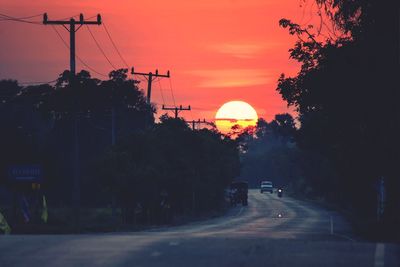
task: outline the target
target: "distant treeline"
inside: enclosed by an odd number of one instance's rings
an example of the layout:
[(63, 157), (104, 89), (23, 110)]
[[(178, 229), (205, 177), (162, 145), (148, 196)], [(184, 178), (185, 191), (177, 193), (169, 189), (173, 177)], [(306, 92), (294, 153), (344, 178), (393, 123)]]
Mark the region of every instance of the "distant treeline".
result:
[[(137, 86), (138, 82), (127, 78), (127, 68), (110, 72), (109, 80), (103, 81), (92, 78), (89, 72), (82, 70), (72, 81), (69, 71), (63, 72), (54, 85), (44, 84), (32, 86), (20, 86), (16, 80), (0, 80), (0, 121), (2, 128), (0, 135), (0, 187), (1, 208), (9, 208), (13, 205), (10, 191), (16, 190), (17, 197), (30, 192), (17, 189), (6, 175), (10, 165), (38, 164), (42, 167), (44, 180), (40, 191), (46, 195), (50, 209), (49, 224), (52, 219), (51, 208), (68, 208), (73, 206), (74, 192), (74, 162), (78, 158), (80, 178), (80, 199), (81, 207), (112, 207), (114, 215), (126, 223), (138, 222), (151, 223), (170, 221), (174, 216), (179, 215), (207, 212), (219, 208), (223, 200), (224, 190), (239, 173), (239, 159), (236, 143), (213, 130), (204, 129), (193, 131), (182, 119), (173, 119), (164, 114), (157, 124), (154, 118), (156, 107), (147, 104), (144, 96)], [(77, 144), (79, 148), (79, 155), (74, 148)]]
[(249, 181), (250, 187), (259, 188), (262, 181), (271, 181), (275, 187), (282, 187), (288, 194), (293, 195), (324, 200), (337, 203), (340, 197), (341, 185), (331, 161), (322, 154), (316, 150), (312, 150), (299, 146), (298, 141), (299, 128), (296, 127), (294, 118), (289, 114), (277, 114), (274, 119), (270, 122), (260, 119), (254, 129), (249, 128), (240, 135), (237, 140), (239, 146), (242, 152), (240, 155), (241, 161), (241, 179)]

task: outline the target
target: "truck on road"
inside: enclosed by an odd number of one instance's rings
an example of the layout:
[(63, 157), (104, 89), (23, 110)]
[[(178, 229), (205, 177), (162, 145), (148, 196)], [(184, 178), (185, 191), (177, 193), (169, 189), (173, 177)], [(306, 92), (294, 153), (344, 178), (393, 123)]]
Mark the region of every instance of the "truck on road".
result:
[(244, 181), (234, 181), (236, 182), (232, 182), (230, 186), (230, 201), (231, 205), (235, 205), (239, 203), (240, 203), (244, 206), (247, 206), (248, 204), (248, 183)]

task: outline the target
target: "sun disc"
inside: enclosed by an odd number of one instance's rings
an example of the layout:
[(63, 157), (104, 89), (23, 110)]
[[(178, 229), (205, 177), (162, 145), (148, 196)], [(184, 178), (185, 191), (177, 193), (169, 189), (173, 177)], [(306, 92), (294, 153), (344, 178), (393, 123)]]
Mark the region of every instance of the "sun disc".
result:
[(258, 116), (256, 110), (249, 104), (243, 101), (231, 101), (222, 105), (218, 110), (215, 116), (216, 125), (219, 131), (224, 134), (231, 132), (233, 126), (237, 125), (242, 129), (246, 128), (250, 126), (254, 126), (257, 124)]

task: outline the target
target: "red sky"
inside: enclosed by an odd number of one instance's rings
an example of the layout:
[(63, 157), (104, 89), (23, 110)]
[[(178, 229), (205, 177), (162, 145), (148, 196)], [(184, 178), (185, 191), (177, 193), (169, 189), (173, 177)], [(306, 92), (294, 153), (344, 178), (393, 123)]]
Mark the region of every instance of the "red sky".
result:
[[(162, 74), (170, 69), (173, 92), (177, 105), (192, 105), (193, 111), (181, 113), (188, 120), (202, 118), (211, 119), (222, 104), (232, 100), (246, 101), (256, 109), (260, 117), (270, 120), (277, 113), (287, 112), (286, 104), (275, 90), (279, 73), (295, 74), (299, 66), (289, 58), (288, 49), (292, 47), (296, 38), (289, 35), (286, 30), (279, 27), (278, 22), (283, 17), (303, 22), (307, 17), (300, 6), (300, 0), (203, 0), (199, 1), (181, 0), (155, 0), (151, 1), (123, 0), (106, 1), (102, 0), (0, 0), (0, 13), (18, 17), (30, 16), (47, 12), (50, 19), (59, 19), (82, 13), (87, 17), (100, 13), (119, 50), (130, 66), (135, 66), (135, 70), (142, 72), (154, 71), (157, 67)], [(48, 81), (56, 79), (59, 73), (69, 68), (69, 53), (51, 26), (35, 25), (0, 20), (0, 78), (12, 78), (21, 81)], [(112, 68), (95, 45), (87, 29), (83, 26), (77, 33), (77, 54), (88, 64), (101, 73), (108, 73)], [(125, 67), (115, 51), (102, 26), (91, 26), (92, 31), (112, 63), (118, 67)], [(153, 84), (152, 102), (173, 105), (169, 81), (164, 79)], [(68, 42), (68, 32), (60, 26), (56, 28)], [(77, 70), (84, 68), (78, 60)], [(41, 21), (41, 16), (31, 20)], [(163, 90), (164, 102), (159, 88)], [(141, 88), (147, 87), (142, 83)], [(96, 77), (102, 77), (92, 73)]]

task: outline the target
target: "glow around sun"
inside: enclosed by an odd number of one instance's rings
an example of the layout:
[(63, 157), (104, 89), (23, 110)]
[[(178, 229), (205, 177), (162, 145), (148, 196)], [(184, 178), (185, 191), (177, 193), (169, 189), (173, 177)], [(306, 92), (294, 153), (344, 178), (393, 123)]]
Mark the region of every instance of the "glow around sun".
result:
[(243, 101), (231, 101), (222, 105), (218, 110), (215, 116), (215, 120), (217, 128), (221, 133), (226, 134), (230, 132), (233, 126), (238, 125), (243, 129), (249, 126), (255, 126), (258, 120), (258, 116), (256, 110), (249, 104)]

